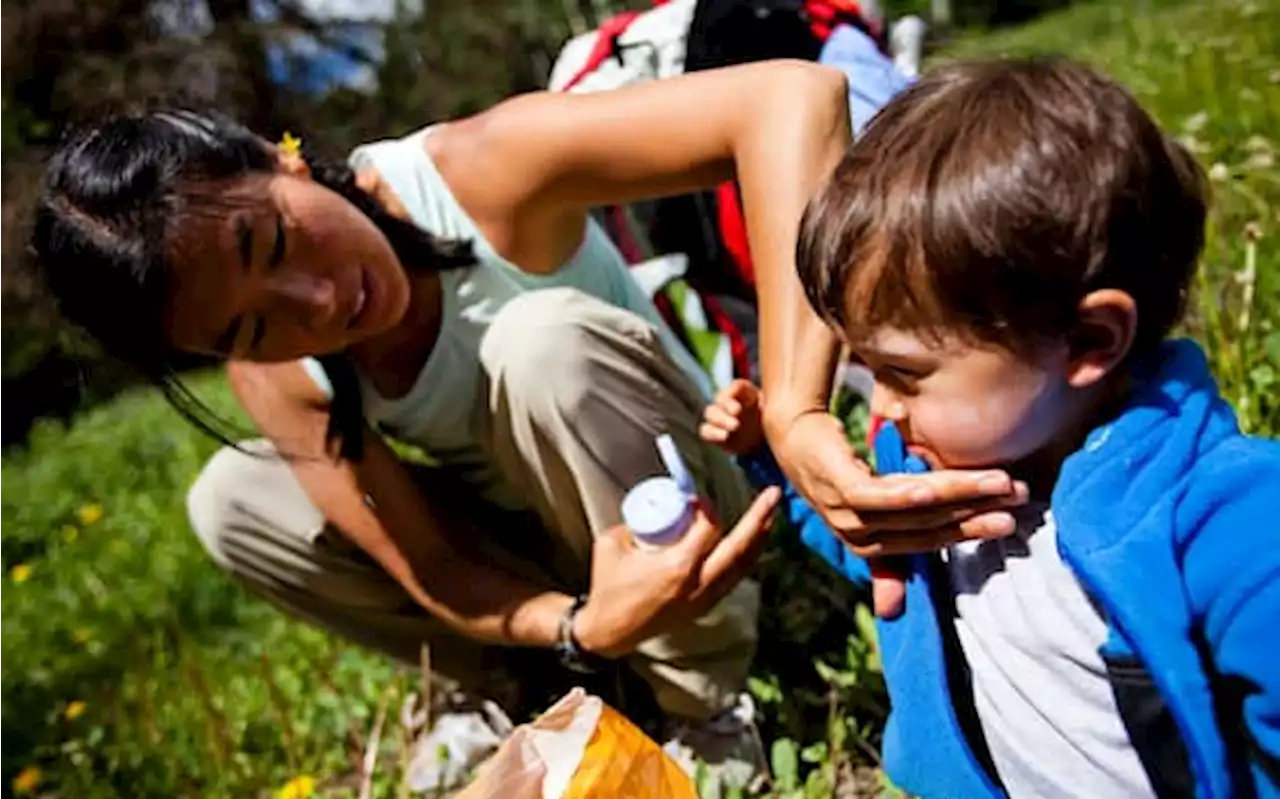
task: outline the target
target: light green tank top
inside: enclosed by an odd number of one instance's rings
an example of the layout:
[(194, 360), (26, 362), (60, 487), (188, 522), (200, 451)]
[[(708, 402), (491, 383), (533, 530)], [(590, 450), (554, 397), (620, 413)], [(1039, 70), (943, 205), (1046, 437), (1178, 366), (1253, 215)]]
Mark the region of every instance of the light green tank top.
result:
[[(353, 169), (375, 168), (419, 226), (442, 237), (472, 240), (478, 263), (471, 267), (443, 272), (443, 321), (439, 339), (410, 392), (394, 400), (380, 396), (367, 381), (361, 381), (366, 419), (396, 437), (420, 447), (447, 466), (455, 468), (489, 500), (505, 507), (520, 508), (524, 503), (503, 485), (482, 449), (477, 409), (488, 404), (483, 396), (479, 357), (481, 342), (495, 316), (509, 300), (525, 292), (552, 287), (571, 287), (630, 311), (654, 325), (664, 346), (709, 400), (711, 391), (709, 379), (661, 318), (654, 305), (632, 276), (622, 256), (597, 223), (589, 222), (582, 245), (570, 260), (551, 275), (530, 275), (497, 254), (458, 203), (426, 152), (425, 140), (432, 128), (423, 129), (404, 137), (361, 145), (349, 157)], [(323, 381), (323, 371), (314, 362), (307, 364), (308, 371)]]

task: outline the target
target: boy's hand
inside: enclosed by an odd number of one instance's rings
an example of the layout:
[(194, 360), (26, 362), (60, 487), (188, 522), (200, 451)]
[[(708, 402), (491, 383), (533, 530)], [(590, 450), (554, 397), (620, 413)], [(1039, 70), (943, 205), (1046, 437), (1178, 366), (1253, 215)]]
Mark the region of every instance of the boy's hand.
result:
[(897, 571), (891, 558), (868, 558), (872, 579), (872, 590), (873, 612), (877, 618), (895, 619), (902, 613), (905, 607), (906, 582), (904, 576)]
[(716, 445), (733, 455), (744, 455), (757, 449), (762, 445), (764, 438), (758, 388), (747, 380), (737, 379), (720, 391), (704, 412), (704, 420), (699, 430), (701, 438), (705, 441)]

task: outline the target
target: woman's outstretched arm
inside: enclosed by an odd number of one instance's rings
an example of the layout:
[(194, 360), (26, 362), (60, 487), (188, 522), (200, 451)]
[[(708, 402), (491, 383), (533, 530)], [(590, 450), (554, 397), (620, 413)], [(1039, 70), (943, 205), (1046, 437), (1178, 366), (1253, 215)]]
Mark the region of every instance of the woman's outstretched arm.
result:
[(923, 475), (877, 478), (855, 457), (839, 421), (826, 412), (839, 341), (808, 305), (796, 272), (795, 249), (801, 216), (808, 201), (834, 169), (851, 141), (846, 79), (841, 72), (805, 61), (772, 61), (699, 72), (602, 93), (576, 95), (533, 93), (508, 100), (477, 116), (449, 124), (428, 139), (428, 149), (452, 190), (499, 253), (530, 272), (555, 271), (580, 246), (588, 207), (703, 189), (735, 175), (740, 183), (758, 289), (765, 431), (782, 468), (838, 535), (867, 555), (879, 550), (881, 532), (929, 551), (943, 541), (975, 534), (1007, 517), (997, 511), (1010, 502), (1012, 479), (993, 490), (980, 485), (987, 472), (938, 471)]
[[(757, 281), (761, 316), (761, 352), (767, 426), (777, 447), (794, 419), (811, 411), (825, 413), (839, 343), (808, 305), (797, 277), (794, 260), (799, 221), (807, 202), (841, 158), (851, 139), (846, 81), (842, 72), (807, 62), (771, 61), (695, 73), (603, 93), (579, 95), (535, 93), (513, 98), (477, 116), (447, 125), (428, 141), (434, 159), (457, 196), (501, 253), (531, 272), (552, 271), (571, 256), (580, 242), (588, 207), (703, 189), (733, 176), (739, 180)], [(831, 445), (853, 469), (853, 456), (832, 419)], [(778, 453), (788, 467), (785, 449)]]

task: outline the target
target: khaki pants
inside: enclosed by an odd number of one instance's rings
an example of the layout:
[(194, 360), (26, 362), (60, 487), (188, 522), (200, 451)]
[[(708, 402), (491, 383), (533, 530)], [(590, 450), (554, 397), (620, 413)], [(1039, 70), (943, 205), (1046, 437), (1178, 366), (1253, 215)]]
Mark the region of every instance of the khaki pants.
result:
[[(631, 486), (662, 471), (653, 438), (666, 431), (674, 437), (704, 495), (727, 524), (737, 519), (749, 500), (745, 479), (722, 452), (699, 442), (696, 431), (704, 401), (657, 340), (653, 328), (637, 316), (571, 289), (548, 289), (523, 295), (506, 305), (485, 335), (480, 355), (486, 386), (485, 446), (505, 481), (524, 497), (530, 511), (517, 513), (481, 503), (444, 469), (414, 469), (428, 501), (471, 519), (475, 527), (494, 533), (476, 545), (485, 559), (510, 573), (575, 594), (588, 586), (592, 535), (620, 522), (620, 501)], [(188, 494), (191, 523), (216, 562), (251, 588), (293, 614), (407, 662), (416, 662), (422, 642), (430, 641), (434, 668), (466, 685), (516, 652), (464, 639), (427, 614), (379, 566), (327, 523), (283, 461), (263, 442), (249, 442), (266, 457), (254, 457), (226, 447), (211, 459)], [(702, 719), (731, 704), (742, 687), (755, 650), (759, 587), (745, 580), (706, 618), (688, 623), (643, 643), (627, 662), (652, 687), (658, 704), (666, 713)]]

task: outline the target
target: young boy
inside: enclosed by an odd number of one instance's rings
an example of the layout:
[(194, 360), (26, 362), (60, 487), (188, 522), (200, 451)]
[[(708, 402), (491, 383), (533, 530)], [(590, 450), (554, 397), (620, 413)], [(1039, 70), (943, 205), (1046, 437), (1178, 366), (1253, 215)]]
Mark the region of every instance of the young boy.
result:
[[(1195, 343), (1163, 340), (1179, 319), (1203, 241), (1205, 190), (1200, 169), (1119, 86), (1079, 65), (1052, 59), (959, 64), (938, 69), (892, 101), (870, 124), (805, 213), (798, 250), (798, 270), (811, 303), (876, 377), (871, 413), (887, 423), (875, 442), (880, 471), (1002, 466), (1028, 484), (1032, 496), (1015, 534), (908, 558), (905, 611), (880, 623), (880, 641), (893, 709), (883, 740), (888, 776), (907, 792), (926, 797), (1223, 797), (1280, 793), (1280, 445), (1241, 435)], [(761, 445), (756, 388), (740, 382), (707, 410), (703, 436), (738, 454)], [(866, 570), (794, 495), (789, 502), (807, 542), (848, 575), (865, 579)]]

